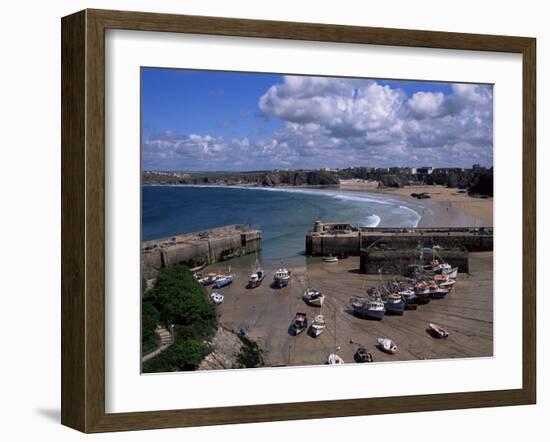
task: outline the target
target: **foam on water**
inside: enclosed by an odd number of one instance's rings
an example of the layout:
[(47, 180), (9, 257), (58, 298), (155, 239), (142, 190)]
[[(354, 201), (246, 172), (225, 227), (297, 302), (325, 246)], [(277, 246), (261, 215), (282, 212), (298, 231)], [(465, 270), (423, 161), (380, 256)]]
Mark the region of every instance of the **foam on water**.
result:
[(364, 227), (376, 227), (380, 224), (381, 220), (382, 219), (378, 216), (373, 214), (374, 215), (369, 215), (366, 219), (366, 224), (365, 222)]

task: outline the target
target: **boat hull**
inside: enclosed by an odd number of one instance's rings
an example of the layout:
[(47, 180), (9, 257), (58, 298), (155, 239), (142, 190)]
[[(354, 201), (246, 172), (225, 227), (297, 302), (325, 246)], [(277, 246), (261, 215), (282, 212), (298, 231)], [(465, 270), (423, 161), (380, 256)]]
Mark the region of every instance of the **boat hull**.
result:
[(233, 279), (231, 279), (227, 278), (229, 279), (218, 280), (213, 283), (213, 286), (216, 288), (221, 288), (231, 284), (233, 281)]
[(305, 301), (308, 305), (316, 307), (320, 307), (322, 306), (324, 301), (324, 297), (319, 297), (317, 298), (312, 299), (308, 298), (305, 298)]
[(435, 292), (431, 292), (429, 295), (431, 299), (442, 299), (447, 295), (448, 291), (434, 291)]
[(310, 328), (309, 334), (313, 337), (317, 337), (324, 332), (325, 328), (325, 327), (320, 328), (312, 326)]
[(428, 294), (417, 294), (415, 299), (415, 303), (418, 305), (423, 305), (428, 304), (431, 300), (431, 299)]
[(399, 316), (403, 315), (405, 308), (405, 303), (402, 301), (398, 303), (390, 303), (386, 304), (386, 310), (385, 314), (392, 315), (399, 315)]
[(273, 287), (276, 288), (282, 288), (286, 287), (289, 283), (289, 279), (275, 279), (273, 282)]
[(368, 310), (364, 313), (364, 317), (375, 320), (382, 320), (385, 314), (386, 313), (382, 310)]

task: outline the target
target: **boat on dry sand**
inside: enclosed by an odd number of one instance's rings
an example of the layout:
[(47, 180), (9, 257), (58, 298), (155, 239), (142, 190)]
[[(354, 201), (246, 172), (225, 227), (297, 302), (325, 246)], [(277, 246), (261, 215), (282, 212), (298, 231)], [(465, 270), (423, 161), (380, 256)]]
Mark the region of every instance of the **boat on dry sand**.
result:
[(430, 323), (427, 330), (432, 336), (439, 339), (442, 338), (447, 338), (449, 335), (448, 331), (442, 327), (438, 325), (431, 323)]
[(377, 341), (377, 347), (382, 351), (389, 354), (394, 354), (398, 351), (398, 347), (397, 346), (391, 339), (383, 338), (379, 338)]
[(307, 314), (305, 313), (297, 312), (295, 316), (291, 325), (292, 333), (295, 337), (296, 336), (306, 330), (308, 325)]
[(325, 299), (325, 295), (320, 291), (309, 287), (304, 291), (303, 297), (304, 301), (309, 305), (313, 306), (320, 307), (322, 306)]
[(312, 337), (316, 337), (320, 335), (326, 328), (326, 321), (324, 315), (320, 314), (315, 316), (313, 321), (310, 327), (310, 331), (309, 332)]
[(373, 362), (373, 357), (371, 353), (366, 351), (367, 350), (363, 347), (358, 347), (354, 355), (354, 360), (358, 363), (362, 363)]
[(344, 360), (338, 355), (335, 353), (330, 353), (327, 359), (327, 364), (332, 365), (342, 365), (344, 364)]

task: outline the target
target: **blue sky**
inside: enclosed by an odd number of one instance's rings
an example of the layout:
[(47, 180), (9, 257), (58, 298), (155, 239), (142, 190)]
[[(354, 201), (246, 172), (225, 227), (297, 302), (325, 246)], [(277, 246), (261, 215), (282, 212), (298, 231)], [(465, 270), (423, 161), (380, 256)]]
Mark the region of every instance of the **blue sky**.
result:
[(427, 82), (274, 75), (270, 74), (142, 68), (142, 144), (144, 169), (183, 170), (256, 170), (260, 169), (406, 165), (469, 166), (474, 162), (492, 166), (492, 86)]

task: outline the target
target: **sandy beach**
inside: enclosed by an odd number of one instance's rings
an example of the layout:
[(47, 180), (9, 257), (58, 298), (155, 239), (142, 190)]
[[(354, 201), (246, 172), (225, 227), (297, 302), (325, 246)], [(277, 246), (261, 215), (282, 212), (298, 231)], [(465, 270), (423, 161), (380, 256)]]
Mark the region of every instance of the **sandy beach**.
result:
[[(408, 186), (401, 188), (378, 188), (378, 181), (354, 182), (349, 181), (341, 184), (340, 188), (344, 190), (360, 191), (380, 193), (402, 197), (412, 198), (411, 193), (425, 193), (429, 194), (430, 198), (424, 201), (437, 203), (441, 206), (442, 210), (437, 214), (438, 218), (442, 218), (440, 222), (435, 224), (450, 226), (456, 223), (456, 216), (457, 212), (461, 212), (473, 218), (476, 226), (493, 227), (493, 198), (478, 198), (472, 197), (456, 188), (450, 188), (440, 185), (430, 185)], [(448, 217), (445, 213), (451, 211)]]
[[(245, 289), (250, 260), (232, 260), (232, 270), (235, 275), (234, 283), (218, 291), (224, 294), (226, 300), (219, 306), (220, 324), (236, 332), (242, 327), (247, 329), (247, 334), (257, 342), (263, 350), (266, 366), (291, 366), (324, 364), (329, 353), (339, 348), (338, 353), (347, 363), (353, 363), (353, 355), (359, 345), (363, 346), (374, 355), (375, 361), (387, 361), (479, 357), (491, 357), (493, 350), (493, 314), (492, 251), (470, 254), (470, 274), (458, 274), (456, 289), (442, 300), (433, 300), (427, 305), (419, 306), (417, 311), (406, 311), (403, 316), (387, 316), (381, 321), (372, 321), (358, 318), (353, 315), (350, 304), (350, 296), (364, 294), (364, 287), (376, 286), (379, 282), (378, 276), (358, 274), (359, 257), (351, 257), (334, 264), (324, 263), (321, 259), (308, 258), (305, 266), (293, 268), (291, 283), (285, 288), (276, 290), (270, 287), (275, 268), (266, 269), (269, 273), (261, 286), (251, 290)], [(310, 321), (321, 311), (327, 319), (327, 329), (316, 339), (304, 333), (294, 337), (289, 334), (288, 328), (296, 312), (306, 312)], [(308, 285), (323, 291), (327, 297), (322, 309), (306, 305), (302, 299), (302, 293)], [(401, 349), (394, 355), (387, 355), (374, 348), (378, 337), (392, 338)], [(445, 327), (450, 333), (449, 339), (441, 340), (434, 339), (426, 331), (429, 322), (435, 322)], [(212, 270), (222, 270), (221, 266), (213, 265)]]
[(477, 198), (469, 196), (467, 193), (461, 193), (459, 189), (436, 185), (425, 185), (423, 186), (409, 186), (402, 188), (394, 188), (378, 189), (377, 192), (379, 192), (407, 197), (411, 197), (411, 193), (427, 193), (431, 197), (430, 201), (436, 202), (445, 207), (458, 209), (474, 217), (482, 222), (485, 227), (493, 227), (493, 198)]

